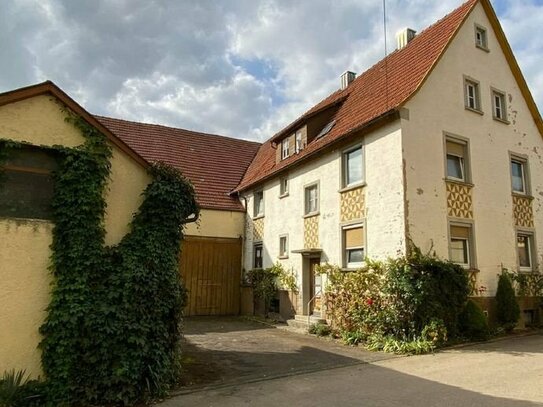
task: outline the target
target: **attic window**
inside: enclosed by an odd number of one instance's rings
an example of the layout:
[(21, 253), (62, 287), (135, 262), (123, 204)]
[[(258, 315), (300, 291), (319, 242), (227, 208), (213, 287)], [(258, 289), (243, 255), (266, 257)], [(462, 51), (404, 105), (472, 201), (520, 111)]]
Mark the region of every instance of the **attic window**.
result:
[(329, 133), (335, 124), (335, 122), (337, 121), (333, 120), (327, 124), (316, 137), (316, 139), (318, 139), (325, 136), (325, 135)]
[(488, 51), (488, 49), (487, 30), (483, 27), (479, 25), (475, 24), (475, 38), (476, 46), (481, 49)]

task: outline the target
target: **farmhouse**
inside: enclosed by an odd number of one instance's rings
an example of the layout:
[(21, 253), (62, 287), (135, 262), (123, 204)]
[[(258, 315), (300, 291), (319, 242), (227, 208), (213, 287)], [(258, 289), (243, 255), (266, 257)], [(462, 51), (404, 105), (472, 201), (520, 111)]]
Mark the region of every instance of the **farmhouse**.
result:
[[(186, 315), (225, 315), (242, 313), (242, 270), (269, 267), (278, 262), (294, 273), (300, 290), (289, 295), (292, 315), (326, 317), (322, 299), (325, 283), (314, 267), (325, 262), (339, 264), (347, 271), (360, 267), (366, 258), (383, 259), (405, 253), (411, 244), (462, 265), (471, 276), (473, 295), (491, 315), (498, 274), (503, 268), (524, 273), (539, 273), (543, 247), (541, 206), (543, 193), (543, 122), (489, 0), (471, 0), (420, 33), (407, 29), (398, 34), (396, 50), (358, 77), (353, 71), (342, 74), (338, 89), (263, 144), (168, 127), (91, 115), (50, 81), (0, 94), (0, 139), (28, 143), (20, 158), (0, 162), (9, 182), (0, 185), (0, 273), (0, 327), (0, 362), (0, 368), (26, 369), (36, 375), (40, 373), (39, 332), (49, 301), (50, 277), (48, 271), (53, 226), (48, 205), (55, 190), (50, 173), (57, 168), (44, 147), (56, 145), (75, 148), (84, 142), (79, 130), (64, 120), (71, 113), (106, 135), (113, 151), (107, 196), (106, 245), (120, 242), (150, 180), (145, 170), (152, 162), (163, 161), (181, 170), (193, 183), (201, 210), (199, 221), (188, 224), (179, 266), (190, 294)], [(535, 305), (523, 303), (526, 320), (536, 314)]]

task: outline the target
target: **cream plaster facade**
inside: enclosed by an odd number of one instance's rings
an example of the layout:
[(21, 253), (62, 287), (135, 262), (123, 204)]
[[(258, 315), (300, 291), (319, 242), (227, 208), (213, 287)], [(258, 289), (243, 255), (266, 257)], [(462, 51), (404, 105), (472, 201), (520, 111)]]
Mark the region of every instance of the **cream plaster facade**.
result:
[[(2, 282), (0, 288), (0, 371), (12, 369), (24, 369), (34, 376), (40, 375), (40, 354), (37, 348), (40, 338), (38, 330), (44, 320), (46, 307), (49, 305), (50, 277), (48, 270), (53, 226), (51, 222), (40, 220), (0, 219), (0, 270)], [(84, 142), (83, 137), (75, 127), (64, 120), (65, 115), (56, 99), (46, 96), (39, 96), (0, 107), (0, 138), (26, 142), (39, 146), (61, 145), (71, 147), (76, 147)], [(128, 224), (141, 203), (141, 194), (150, 179), (145, 169), (117, 148), (112, 146), (111, 174), (106, 198), (107, 212), (105, 220), (107, 245), (118, 243), (128, 230)]]
[[(539, 260), (543, 252), (543, 239), (539, 232), (543, 227), (543, 214), (541, 210), (541, 197), (543, 193), (543, 140), (484, 10), (479, 3), (467, 19), (422, 88), (405, 106), (409, 111), (409, 120), (403, 119), (401, 124), (406, 174), (406, 197), (408, 212), (408, 228), (411, 239), (424, 250), (432, 249), (441, 257), (448, 258), (448, 220), (445, 175), (444, 133), (469, 139), (469, 157), (473, 187), (471, 189), (476, 267), (479, 271), (477, 284), (487, 287), (487, 295), (494, 296), (497, 284), (497, 275), (503, 267), (517, 271), (516, 235), (510, 169), (510, 152), (527, 157), (535, 225), (534, 230)], [(463, 79), (465, 75), (480, 82), (482, 115), (465, 109)], [(495, 120), (492, 113), (491, 88), (506, 92), (508, 124)], [(475, 23), (487, 29), (489, 53), (476, 47), (474, 41)]]

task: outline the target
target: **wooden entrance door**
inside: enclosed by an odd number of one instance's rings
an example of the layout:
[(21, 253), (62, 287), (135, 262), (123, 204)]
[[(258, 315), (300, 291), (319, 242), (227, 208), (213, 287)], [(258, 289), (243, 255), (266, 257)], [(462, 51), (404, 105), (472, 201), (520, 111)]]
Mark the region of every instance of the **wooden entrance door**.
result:
[(310, 258), (309, 263), (309, 267), (310, 291), (310, 295), (313, 300), (310, 305), (309, 313), (312, 315), (320, 316), (322, 307), (322, 276), (316, 273), (316, 268), (320, 263), (320, 258)]
[(188, 299), (184, 314), (188, 316), (203, 315), (239, 315), (240, 304), (241, 254), (242, 248), (240, 239), (186, 237), (182, 243), (181, 250), (180, 272), (183, 281), (188, 291)]

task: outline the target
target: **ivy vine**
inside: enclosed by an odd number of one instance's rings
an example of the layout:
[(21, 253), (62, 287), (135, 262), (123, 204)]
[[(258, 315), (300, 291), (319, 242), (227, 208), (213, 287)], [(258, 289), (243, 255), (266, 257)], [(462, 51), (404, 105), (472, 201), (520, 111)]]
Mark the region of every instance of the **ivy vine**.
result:
[(149, 170), (152, 180), (143, 193), (143, 202), (131, 223), (129, 232), (117, 246), (104, 246), (105, 233), (104, 216), (106, 209), (105, 194), (110, 173), (112, 152), (104, 135), (78, 117), (70, 116), (66, 119), (78, 127), (87, 142), (76, 148), (56, 147), (60, 168), (54, 173), (55, 189), (52, 205), (54, 227), (50, 270), (53, 276), (52, 297), (45, 322), (40, 329), (43, 339), (40, 345), (42, 352), (42, 364), (47, 384), (47, 399), (51, 405), (131, 405), (147, 398), (162, 395), (179, 376), (179, 345), (182, 310), (186, 296), (179, 275), (178, 263), (184, 223), (189, 216), (198, 212), (193, 186), (176, 170), (163, 164), (153, 165)]

